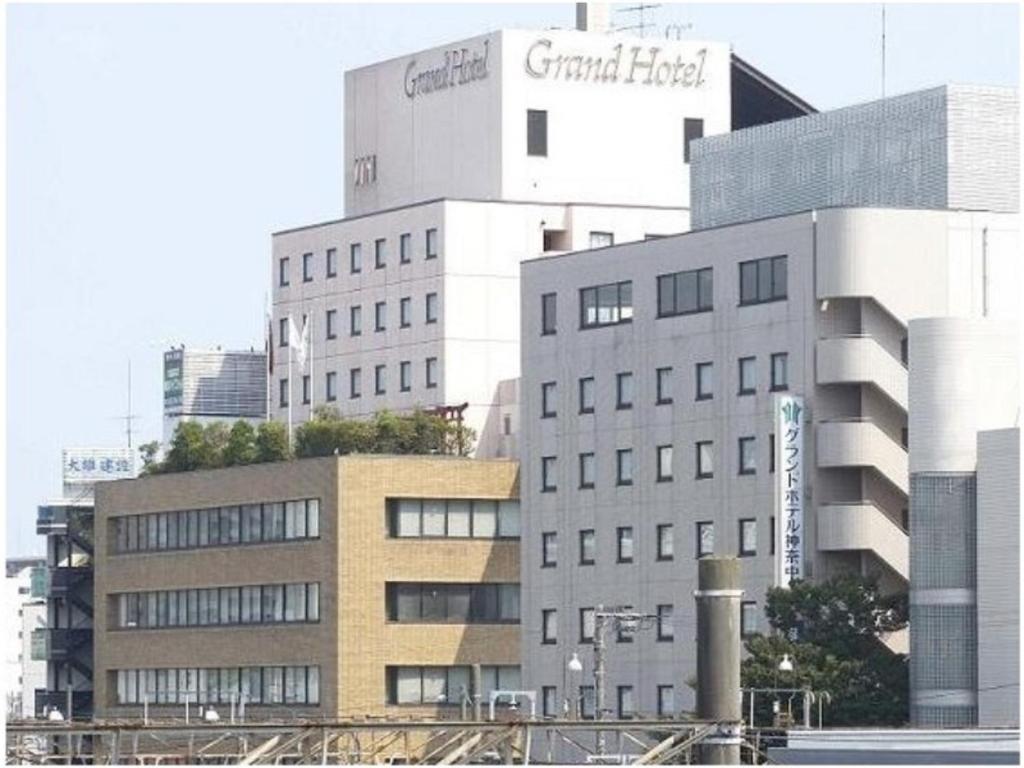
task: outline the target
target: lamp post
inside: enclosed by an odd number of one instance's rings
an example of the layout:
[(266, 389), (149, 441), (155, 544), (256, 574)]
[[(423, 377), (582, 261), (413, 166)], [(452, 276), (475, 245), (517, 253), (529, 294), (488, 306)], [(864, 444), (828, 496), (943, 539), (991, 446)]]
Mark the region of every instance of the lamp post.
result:
[[(779, 685), (779, 672), (792, 672), (794, 668), (793, 663), (788, 654), (784, 653), (782, 658), (777, 666), (775, 678), (775, 688), (778, 689)], [(781, 713), (781, 701), (778, 697), (778, 693), (776, 690), (776, 698), (773, 704), (773, 713), (775, 716), (776, 724)]]
[(578, 688), (574, 683), (576, 676), (581, 674), (583, 670), (583, 666), (576, 652), (573, 652), (571, 658), (567, 664), (567, 668), (570, 673), (570, 687), (573, 692), (572, 699), (572, 720), (579, 720), (579, 701)]

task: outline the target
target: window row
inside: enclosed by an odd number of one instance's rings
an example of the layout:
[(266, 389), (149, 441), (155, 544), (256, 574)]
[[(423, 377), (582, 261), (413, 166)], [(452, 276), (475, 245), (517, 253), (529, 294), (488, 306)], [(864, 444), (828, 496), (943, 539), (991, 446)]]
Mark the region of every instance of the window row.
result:
[[(677, 392), (675, 370), (672, 366), (655, 368), (655, 405), (673, 404)], [(737, 394), (742, 396), (757, 394), (757, 373), (756, 356), (738, 358), (737, 367)], [(714, 367), (712, 362), (699, 362), (694, 367), (694, 399), (698, 401), (712, 399), (714, 395)], [(615, 390), (615, 410), (631, 410), (635, 402), (635, 389), (634, 374), (629, 371), (616, 373)], [(769, 392), (788, 391), (788, 352), (770, 354)], [(576, 392), (578, 414), (594, 414), (596, 409), (596, 385), (594, 376), (578, 378)], [(555, 418), (558, 414), (558, 383), (554, 381), (541, 382), (541, 418)]]
[(520, 584), (395, 583), (390, 581), (386, 586), (386, 608), (389, 621), (416, 623), (518, 623), (520, 619)]
[(520, 504), (518, 500), (419, 499), (388, 499), (388, 518), (389, 536), (397, 538), (502, 538), (517, 539), (520, 535)]
[(255, 705), (290, 704), (316, 705), (320, 703), (319, 691), (320, 671), (319, 666), (251, 666), (247, 667), (213, 668), (127, 669), (117, 670), (117, 703), (121, 705), (138, 704), (225, 704), (245, 702), (246, 706)]
[[(399, 235), (399, 264), (410, 264), (415, 256), (412, 232)], [(361, 242), (354, 242), (349, 244), (349, 274), (360, 274), (363, 269), (363, 250)], [(378, 238), (373, 241), (374, 269), (382, 269), (386, 267), (388, 258), (388, 238)], [(436, 228), (430, 228), (425, 231), (423, 239), (424, 257), (427, 260), (438, 258), (438, 234)], [(315, 280), (316, 264), (316, 256), (314, 252), (305, 252), (301, 258), (302, 282), (307, 283)], [(324, 275), (328, 279), (338, 276), (338, 263), (337, 248), (327, 248), (324, 254)], [(278, 287), (286, 287), (290, 285), (291, 257), (280, 257), (278, 264)]]
[(117, 595), (117, 627), (123, 629), (139, 629), (225, 625), (306, 622), (316, 622), (320, 620), (319, 583), (299, 583), (124, 593)]
[[(436, 324), (439, 319), (439, 298), (436, 292), (425, 293), (423, 308), (423, 320), (425, 324)], [(414, 309), (412, 297), (401, 297), (398, 304), (399, 310), (398, 320), (400, 329), (407, 329), (413, 325)], [(363, 316), (362, 305), (349, 306), (348, 319), (348, 336), (359, 337), (363, 332)], [(324, 337), (328, 340), (337, 339), (340, 331), (340, 321), (337, 309), (326, 309), (324, 319)], [(386, 301), (374, 302), (373, 317), (373, 332), (385, 332), (388, 327), (388, 305)], [(284, 348), (290, 345), (288, 317), (279, 319), (279, 335), (278, 346)], [(306, 322), (305, 315), (302, 323)]]
[[(715, 461), (714, 442), (705, 440), (694, 443), (694, 478), (700, 480), (713, 478), (715, 473)], [(737, 474), (744, 476), (756, 475), (757, 470), (757, 440), (755, 436), (740, 436), (737, 441)], [(620, 448), (615, 450), (614, 486), (633, 486), (636, 472), (635, 451), (631, 448)], [(654, 481), (660, 483), (672, 482), (675, 478), (674, 448), (672, 444), (655, 446)], [(582, 452), (577, 455), (577, 487), (581, 490), (595, 489), (597, 482), (597, 461), (595, 452)], [(540, 492), (554, 492), (558, 490), (558, 455), (540, 457)], [(773, 433), (768, 439), (768, 472), (775, 473), (775, 441)]]
[[(758, 546), (758, 531), (756, 518), (740, 518), (737, 523), (737, 545), (736, 554), (741, 557), (756, 556)], [(675, 556), (674, 524), (658, 524), (655, 528), (655, 560), (660, 561), (673, 561)], [(636, 556), (636, 542), (633, 526), (620, 526), (615, 529), (616, 541), (616, 563), (633, 563)], [(595, 529), (581, 529), (578, 533), (578, 565), (589, 566), (596, 564), (597, 542)], [(696, 522), (696, 557), (715, 555), (714, 523), (709, 521)], [(541, 568), (552, 568), (558, 566), (558, 533), (553, 531), (541, 532)], [(771, 532), (769, 554), (774, 555), (774, 515), (770, 520)]]
[(319, 499), (299, 500), (182, 511), (125, 516), (114, 518), (115, 551), (119, 553), (127, 552), (184, 549), (314, 538), (319, 538)]
[[(457, 705), (463, 703), (472, 704), (474, 693), (472, 680), (472, 668), (467, 666), (389, 666), (385, 669), (388, 704)], [(481, 669), (481, 701), (489, 702), (490, 693), (495, 690), (518, 690), (522, 688), (520, 667), (513, 665), (490, 666), (485, 664)]]
[[(676, 634), (676, 622), (673, 604), (657, 604), (655, 608), (651, 629), (656, 642), (674, 642)], [(576, 610), (577, 620), (575, 642), (586, 644), (593, 644), (595, 631), (595, 607), (583, 607)], [(559, 609), (550, 608), (541, 610), (540, 623), (541, 645), (550, 645), (559, 643)], [(742, 601), (741, 606), (741, 635), (748, 636), (758, 633), (758, 614), (756, 601)], [(616, 642), (628, 644), (633, 642), (638, 633), (648, 631), (639, 625), (611, 620), (609, 631), (614, 633)], [(633, 606), (622, 606), (624, 610), (631, 611)]]
[[(714, 283), (712, 267), (705, 267), (656, 276), (657, 318), (666, 318), (713, 310)], [(579, 288), (579, 329), (603, 327), (632, 322), (634, 315), (632, 280)], [(788, 295), (788, 256), (780, 255), (771, 257), (741, 262), (739, 266), (740, 306), (785, 300)], [(541, 335), (557, 334), (557, 292), (548, 292), (541, 295)]]
[[(423, 384), (425, 389), (435, 389), (438, 385), (438, 358), (429, 357), (424, 360), (423, 375)], [(411, 392), (413, 387), (413, 361), (400, 361), (398, 365), (399, 392)], [(362, 368), (349, 368), (348, 395), (349, 399), (360, 399), (363, 393)], [(388, 390), (387, 366), (383, 363), (373, 367), (373, 386), (375, 395), (386, 395)], [(326, 371), (324, 383), (326, 402), (336, 402), (339, 397), (337, 371)], [(290, 399), (290, 383), (288, 377), (279, 379), (279, 407), (284, 408), (288, 407)], [(311, 380), (310, 375), (302, 375), (302, 404), (309, 405), (312, 399)]]

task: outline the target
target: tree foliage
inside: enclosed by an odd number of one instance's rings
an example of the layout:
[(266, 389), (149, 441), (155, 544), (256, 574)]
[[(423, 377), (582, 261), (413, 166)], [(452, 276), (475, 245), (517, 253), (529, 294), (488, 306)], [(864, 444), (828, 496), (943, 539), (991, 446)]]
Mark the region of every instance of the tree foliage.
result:
[(257, 457), (256, 431), (249, 422), (238, 420), (231, 428), (227, 443), (223, 452), (223, 462), (225, 466), (233, 466), (254, 463)]
[[(906, 628), (908, 611), (906, 595), (883, 596), (875, 582), (854, 576), (842, 576), (820, 583), (794, 582), (789, 589), (769, 589), (765, 611), (774, 633), (747, 638), (748, 657), (741, 663), (744, 688), (802, 688), (829, 692), (832, 702), (823, 708), (823, 724), (837, 726), (903, 725), (907, 722), (909, 677), (906, 656), (892, 652), (880, 639), (883, 634)], [(771, 698), (762, 694), (756, 717), (760, 723), (771, 721)], [(785, 653), (793, 660), (794, 670), (780, 673), (777, 666)]]

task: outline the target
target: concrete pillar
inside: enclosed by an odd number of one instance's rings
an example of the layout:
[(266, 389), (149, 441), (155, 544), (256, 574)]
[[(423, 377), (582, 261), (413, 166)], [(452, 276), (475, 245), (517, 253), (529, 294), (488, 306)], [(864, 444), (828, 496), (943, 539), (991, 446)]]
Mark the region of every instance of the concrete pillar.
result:
[(742, 726), (740, 686), (740, 606), (742, 594), (739, 559), (733, 558), (709, 558), (698, 560), (698, 589), (695, 593), (697, 613), (697, 718), (720, 723), (718, 731), (701, 742), (701, 763), (736, 765), (740, 764), (740, 749)]

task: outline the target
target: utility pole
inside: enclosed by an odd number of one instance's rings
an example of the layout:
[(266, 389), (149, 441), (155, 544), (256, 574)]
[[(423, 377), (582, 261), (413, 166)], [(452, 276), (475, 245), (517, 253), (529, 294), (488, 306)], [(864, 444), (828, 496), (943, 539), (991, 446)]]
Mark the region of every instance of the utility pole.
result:
[(736, 765), (740, 764), (740, 746), (742, 739), (742, 723), (740, 681), (740, 603), (742, 595), (739, 559), (707, 557), (698, 561), (698, 589), (695, 593), (697, 612), (697, 718), (717, 723), (716, 732), (701, 743), (701, 762), (705, 764)]

